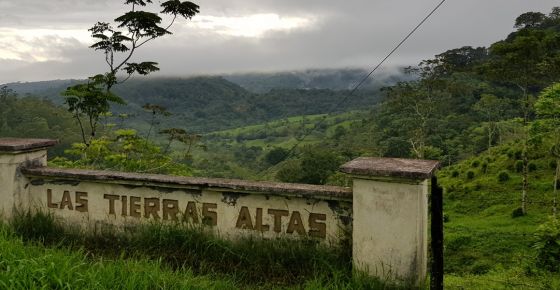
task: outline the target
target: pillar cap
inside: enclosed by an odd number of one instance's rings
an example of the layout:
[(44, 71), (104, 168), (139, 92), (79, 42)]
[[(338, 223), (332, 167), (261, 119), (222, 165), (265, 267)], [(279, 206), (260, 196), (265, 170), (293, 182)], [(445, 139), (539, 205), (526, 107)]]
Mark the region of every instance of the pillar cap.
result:
[(58, 143), (58, 140), (48, 139), (38, 139), (16, 138), (0, 138), (0, 152), (19, 152), (34, 151), (54, 146)]
[(345, 173), (362, 176), (379, 177), (390, 177), (410, 179), (429, 179), (439, 167), (440, 165), (439, 161), (431, 160), (391, 158), (359, 157), (341, 166), (340, 170)]

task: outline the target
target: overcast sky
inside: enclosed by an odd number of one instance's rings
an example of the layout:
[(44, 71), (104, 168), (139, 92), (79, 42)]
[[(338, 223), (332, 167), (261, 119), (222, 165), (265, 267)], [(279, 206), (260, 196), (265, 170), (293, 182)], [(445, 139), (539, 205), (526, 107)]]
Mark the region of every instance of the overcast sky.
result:
[[(298, 70), (311, 68), (372, 67), (442, 0), (239, 0), (194, 1), (201, 6), (201, 12), (190, 21), (182, 21), (172, 28), (174, 35), (159, 39), (142, 48), (137, 55), (137, 61), (152, 60), (160, 63), (159, 76), (180, 76), (245, 72)], [(88, 48), (91, 43), (87, 29), (98, 21), (110, 22), (125, 11), (124, 1), (96, 0), (0, 0), (0, 83), (71, 78), (83, 78), (106, 70), (101, 53)], [(514, 19), (520, 14), (529, 11), (549, 12), (553, 6), (560, 6), (558, 0), (448, 0), (416, 34), (387, 62), (387, 66), (411, 65), (449, 49), (464, 46), (485, 46), (504, 37), (513, 30)]]

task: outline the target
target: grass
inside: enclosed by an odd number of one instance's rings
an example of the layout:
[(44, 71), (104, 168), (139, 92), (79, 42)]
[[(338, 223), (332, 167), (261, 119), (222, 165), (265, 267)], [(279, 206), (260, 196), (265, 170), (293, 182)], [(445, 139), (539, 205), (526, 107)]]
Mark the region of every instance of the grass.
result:
[(235, 281), (222, 277), (218, 279), (211, 275), (200, 276), (187, 269), (180, 271), (173, 271), (157, 260), (116, 258), (104, 259), (92, 259), (85, 250), (67, 248), (63, 246), (57, 247), (46, 247), (38, 242), (26, 243), (8, 227), (4, 225), (0, 227), (0, 288), (5, 289), (162, 289), (230, 289), (235, 288)]
[[(527, 215), (515, 217), (511, 214), (521, 206), (521, 174), (515, 169), (516, 157), (510, 152), (518, 150), (516, 144), (507, 144), (493, 148), (489, 151), (446, 168), (439, 173), (439, 180), (445, 189), (444, 200), (444, 211), (449, 220), (444, 224), (445, 232), (445, 257), (446, 289), (560, 289), (560, 275), (541, 270), (535, 260), (536, 254), (534, 247), (536, 241), (535, 234), (537, 227), (546, 221), (551, 212), (552, 202), (552, 170), (548, 165), (548, 158), (544, 155), (534, 159), (538, 168), (529, 174), (529, 183)], [(501, 181), (498, 176), (502, 172), (506, 172), (509, 178)], [(467, 171), (472, 171), (475, 177), (469, 178)], [(486, 164), (486, 170), (481, 164)]]
[(307, 289), (393, 289), (398, 287), (352, 271), (348, 247), (330, 248), (312, 241), (243, 239), (236, 242), (221, 240), (201, 229), (183, 226), (154, 224), (138, 227), (125, 232), (106, 231), (101, 233), (87, 234), (61, 225), (52, 215), (40, 213), (20, 213), (10, 224), (0, 226), (0, 287), (25, 289), (46, 287), (53, 288), (114, 289), (115, 284), (123, 289), (152, 289), (156, 288), (171, 289), (282, 289), (290, 288)]

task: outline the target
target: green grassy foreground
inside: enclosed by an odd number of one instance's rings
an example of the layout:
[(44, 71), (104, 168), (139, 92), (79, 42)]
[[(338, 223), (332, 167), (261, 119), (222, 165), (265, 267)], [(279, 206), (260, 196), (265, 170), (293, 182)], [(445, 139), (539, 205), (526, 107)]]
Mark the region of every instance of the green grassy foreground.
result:
[(3, 224), (0, 228), (0, 288), (5, 289), (157, 289), (161, 288), (170, 289), (231, 289), (236, 287), (235, 281), (223, 277), (217, 278), (210, 275), (196, 275), (187, 269), (179, 271), (172, 271), (161, 262), (147, 259), (103, 258), (92, 259), (85, 250), (70, 249), (66, 247), (46, 247), (39, 243), (26, 243), (9, 228)]
[(527, 215), (519, 215), (518, 210), (521, 204), (521, 175), (518, 164), (520, 146), (516, 144), (505, 144), (446, 168), (439, 173), (439, 181), (444, 188), (445, 238), (445, 286), (449, 289), (560, 289), (560, 274), (543, 268), (537, 259), (538, 252), (535, 248), (538, 228), (547, 221), (552, 211), (553, 191), (552, 182), (554, 177), (553, 160), (545, 154), (534, 156), (529, 176)]
[(54, 289), (397, 289), (406, 287), (393, 285), (352, 272), (348, 252), (328, 248), (309, 241), (298, 242), (285, 240), (265, 241), (248, 239), (238, 242), (223, 241), (201, 230), (176, 226), (149, 225), (124, 234), (118, 234), (109, 232), (93, 235), (84, 234), (62, 227), (52, 216), (44, 214), (22, 214), (10, 224), (0, 226), (0, 288), (31, 289), (41, 288)]

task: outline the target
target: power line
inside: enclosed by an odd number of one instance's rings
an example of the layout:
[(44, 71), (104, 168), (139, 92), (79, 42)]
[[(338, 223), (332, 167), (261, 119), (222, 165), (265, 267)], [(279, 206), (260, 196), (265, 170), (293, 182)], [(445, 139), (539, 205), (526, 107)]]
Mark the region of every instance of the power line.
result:
[[(437, 11), (447, 0), (442, 0), (439, 4), (434, 7), (426, 17), (421, 20), (390, 52), (356, 85), (354, 87), (350, 92), (350, 93), (334, 106), (334, 109), (338, 108), (350, 98), (369, 78), (380, 67), (384, 64), (386, 60), (394, 54), (415, 32)], [(328, 115), (322, 118), (312, 129), (305, 133), (301, 139), (295, 144), (291, 148), (286, 154), (284, 158), (285, 159), (292, 155), (295, 149), (325, 121)], [(274, 165), (264, 170), (259, 173), (260, 174), (272, 168), (277, 165)]]

